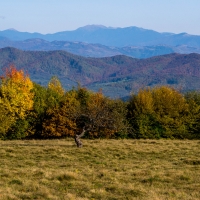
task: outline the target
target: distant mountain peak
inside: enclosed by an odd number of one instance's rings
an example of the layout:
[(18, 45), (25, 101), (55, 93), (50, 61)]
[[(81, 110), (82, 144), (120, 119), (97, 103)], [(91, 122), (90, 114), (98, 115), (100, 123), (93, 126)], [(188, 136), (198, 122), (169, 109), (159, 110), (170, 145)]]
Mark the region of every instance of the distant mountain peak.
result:
[(184, 32), (180, 33), (176, 35), (190, 35), (188, 33)]
[(17, 30), (13, 28), (9, 28), (11, 29), (7, 29), (7, 31), (16, 31), (17, 33)]
[(100, 29), (107, 29), (107, 27), (102, 25), (88, 25), (81, 27), (76, 30), (85, 30), (92, 31)]

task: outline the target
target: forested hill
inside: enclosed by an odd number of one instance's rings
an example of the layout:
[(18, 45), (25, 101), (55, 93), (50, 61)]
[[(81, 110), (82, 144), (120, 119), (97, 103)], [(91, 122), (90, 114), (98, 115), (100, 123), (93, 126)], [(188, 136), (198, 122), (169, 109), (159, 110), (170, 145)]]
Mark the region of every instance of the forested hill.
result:
[(56, 75), (62, 78), (67, 78), (75, 82), (79, 82), (84, 85), (90, 83), (102, 81), (107, 81), (115, 77), (121, 77), (123, 72), (125, 76), (127, 70), (135, 63), (139, 60), (130, 57), (124, 56), (117, 56), (105, 58), (87, 58), (71, 54), (65, 51), (24, 51), (13, 48), (4, 48), (0, 50), (0, 62), (1, 68), (14, 64), (18, 69), (21, 68), (29, 72), (30, 76), (43, 75), (42, 79), (46, 79), (46, 76), (51, 76)]
[(183, 90), (198, 90), (200, 83), (200, 54), (171, 54), (143, 59), (136, 59), (121, 55), (111, 57), (99, 58), (87, 58), (71, 54), (65, 51), (24, 51), (8, 47), (0, 49), (0, 66), (1, 70), (6, 67), (13, 64), (19, 69), (23, 69), (29, 73), (32, 80), (42, 84), (47, 84), (51, 76), (55, 75), (59, 77), (65, 88), (68, 89), (75, 85), (79, 82), (89, 88), (95, 90), (102, 88), (105, 94), (112, 97), (122, 97), (127, 95), (132, 91), (138, 91), (138, 89), (147, 86), (165, 85), (167, 84)]

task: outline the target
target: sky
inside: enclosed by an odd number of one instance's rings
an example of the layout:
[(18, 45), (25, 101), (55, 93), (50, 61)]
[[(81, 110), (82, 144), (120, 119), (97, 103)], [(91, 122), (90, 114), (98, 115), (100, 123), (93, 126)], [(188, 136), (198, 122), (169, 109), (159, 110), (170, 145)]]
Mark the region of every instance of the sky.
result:
[(24, 32), (37, 32), (45, 34), (50, 33), (73, 30), (86, 25), (103, 25), (109, 27), (124, 27), (135, 26), (160, 32), (166, 32), (179, 33), (186, 32), (195, 35), (200, 35), (200, 0), (0, 0), (0, 31), (12, 28)]

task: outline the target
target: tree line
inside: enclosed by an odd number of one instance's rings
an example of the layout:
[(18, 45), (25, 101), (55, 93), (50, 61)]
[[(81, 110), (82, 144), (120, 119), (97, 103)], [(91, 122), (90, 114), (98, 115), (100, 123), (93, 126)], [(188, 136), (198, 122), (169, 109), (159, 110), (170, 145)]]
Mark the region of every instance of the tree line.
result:
[(31, 81), (28, 75), (22, 70), (17, 70), (14, 66), (10, 66), (0, 78), (0, 139), (47, 139), (73, 137), (83, 135), (87, 138), (131, 138), (138, 139), (142, 138), (157, 139), (161, 138), (194, 139), (200, 139), (200, 93), (196, 91), (189, 92), (184, 95), (177, 90), (167, 86), (163, 86), (152, 88), (146, 88), (142, 89), (136, 94), (132, 94), (129, 100), (125, 102), (119, 99), (111, 99), (103, 95), (102, 91), (97, 92), (93, 92), (79, 85), (66, 92), (57, 77), (52, 77), (47, 87), (42, 86)]

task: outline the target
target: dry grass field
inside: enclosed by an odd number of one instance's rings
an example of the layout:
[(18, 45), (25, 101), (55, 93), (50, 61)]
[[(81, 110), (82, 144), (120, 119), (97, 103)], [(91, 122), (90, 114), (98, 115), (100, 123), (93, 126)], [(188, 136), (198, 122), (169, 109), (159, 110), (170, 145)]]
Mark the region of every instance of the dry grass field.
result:
[(73, 138), (65, 140), (48, 140), (0, 141), (0, 200), (16, 200), (20, 199), (57, 200), (73, 199), (82, 200), (92, 199), (111, 200), (141, 199), (148, 200), (173, 200), (177, 199), (184, 200), (200, 200), (200, 141), (178, 140), (83, 140), (83, 148), (76, 148)]

